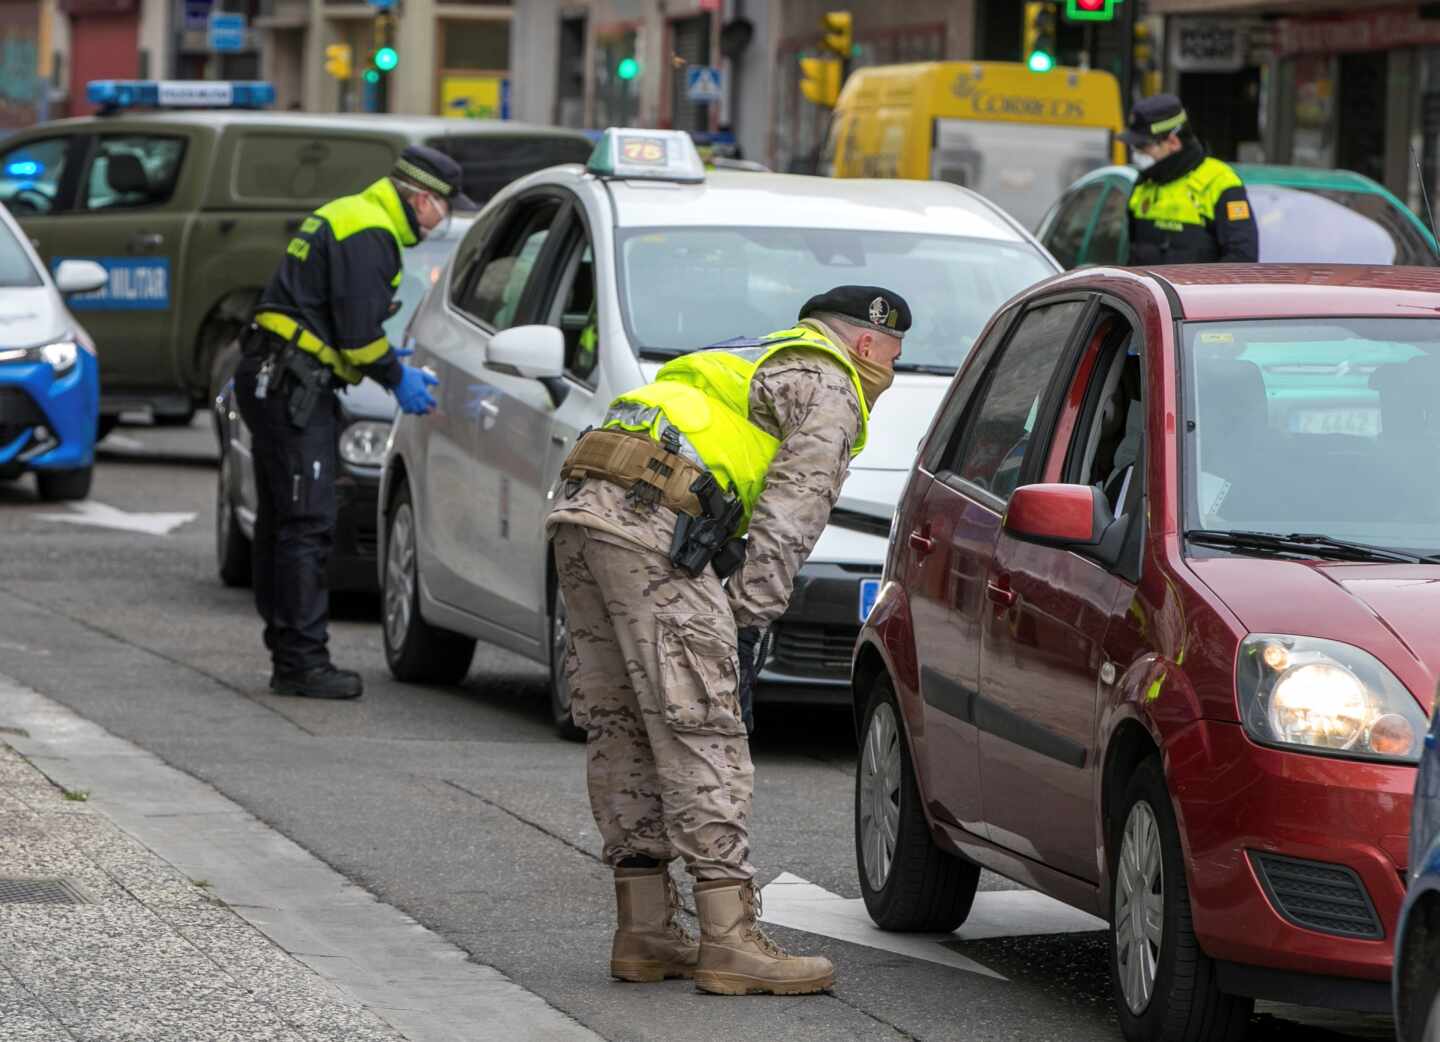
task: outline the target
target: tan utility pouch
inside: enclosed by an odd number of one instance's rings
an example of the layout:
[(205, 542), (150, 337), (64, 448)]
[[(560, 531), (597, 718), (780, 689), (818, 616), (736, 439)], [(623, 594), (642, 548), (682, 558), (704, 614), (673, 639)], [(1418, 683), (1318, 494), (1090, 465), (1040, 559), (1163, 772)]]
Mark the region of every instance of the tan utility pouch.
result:
[(562, 466), (562, 478), (569, 479), (596, 477), (608, 480), (628, 490), (642, 482), (658, 490), (658, 501), (673, 510), (699, 517), (703, 510), (697, 498), (689, 489), (705, 472), (690, 460), (668, 451), (645, 434), (616, 430), (592, 429), (581, 435)]

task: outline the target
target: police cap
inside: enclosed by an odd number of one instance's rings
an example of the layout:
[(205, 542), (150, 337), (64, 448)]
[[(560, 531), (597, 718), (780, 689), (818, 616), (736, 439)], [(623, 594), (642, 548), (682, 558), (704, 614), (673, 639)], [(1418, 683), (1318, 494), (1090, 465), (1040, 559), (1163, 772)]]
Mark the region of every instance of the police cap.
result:
[(433, 193), (447, 200), (453, 209), (464, 210), (474, 210), (479, 208), (461, 191), (463, 180), (461, 166), (455, 159), (436, 149), (421, 145), (410, 145), (404, 149), (392, 170), (392, 175)]
[(899, 338), (910, 328), (912, 319), (909, 306), (899, 294), (884, 288), (872, 286), (845, 285), (837, 287), (809, 299), (800, 310), (799, 316), (802, 320), (817, 312), (838, 314), (859, 325), (872, 327)]
[(1167, 137), (1185, 126), (1188, 118), (1179, 98), (1172, 94), (1160, 94), (1142, 99), (1133, 106), (1126, 130), (1117, 136), (1130, 146), (1142, 146)]

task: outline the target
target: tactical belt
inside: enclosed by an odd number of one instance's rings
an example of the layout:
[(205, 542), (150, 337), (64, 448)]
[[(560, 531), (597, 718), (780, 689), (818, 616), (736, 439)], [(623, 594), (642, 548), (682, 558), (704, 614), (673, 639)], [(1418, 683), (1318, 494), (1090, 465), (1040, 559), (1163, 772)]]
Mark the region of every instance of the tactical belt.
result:
[(689, 489), (708, 473), (687, 459), (669, 451), (645, 434), (620, 430), (591, 429), (581, 435), (562, 468), (562, 477), (566, 479), (602, 478), (629, 490), (641, 482), (656, 490), (654, 500), (677, 512), (697, 517), (703, 513), (699, 498)]

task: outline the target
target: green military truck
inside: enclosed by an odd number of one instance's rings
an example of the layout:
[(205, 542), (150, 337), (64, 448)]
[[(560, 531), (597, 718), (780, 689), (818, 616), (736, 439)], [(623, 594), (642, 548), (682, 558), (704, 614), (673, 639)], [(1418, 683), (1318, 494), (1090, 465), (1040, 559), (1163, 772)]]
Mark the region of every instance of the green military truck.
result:
[(581, 132), (511, 123), (384, 115), (327, 115), (210, 109), (124, 112), (44, 123), (8, 137), (0, 146), (0, 195), (52, 269), (63, 259), (92, 259), (104, 265), (111, 278), (105, 289), (69, 300), (97, 344), (101, 365), (101, 434), (111, 429), (122, 411), (149, 410), (159, 423), (188, 423), (196, 408), (215, 394), (220, 350), (238, 331), (303, 217), (330, 199), (359, 189), (387, 172), (397, 154), (409, 143), (424, 143), (452, 154), (465, 170), (465, 192), (479, 203), (516, 177), (557, 163), (586, 161), (592, 145)]

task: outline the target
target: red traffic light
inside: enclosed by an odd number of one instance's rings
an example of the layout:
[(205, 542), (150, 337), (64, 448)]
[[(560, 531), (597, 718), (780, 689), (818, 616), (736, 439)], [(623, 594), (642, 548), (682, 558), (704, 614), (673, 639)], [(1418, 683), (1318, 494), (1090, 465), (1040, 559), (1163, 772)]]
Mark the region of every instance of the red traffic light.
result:
[(1073, 21), (1112, 21), (1115, 16), (1114, 5), (1120, 0), (1067, 0), (1065, 14), (1067, 19)]

